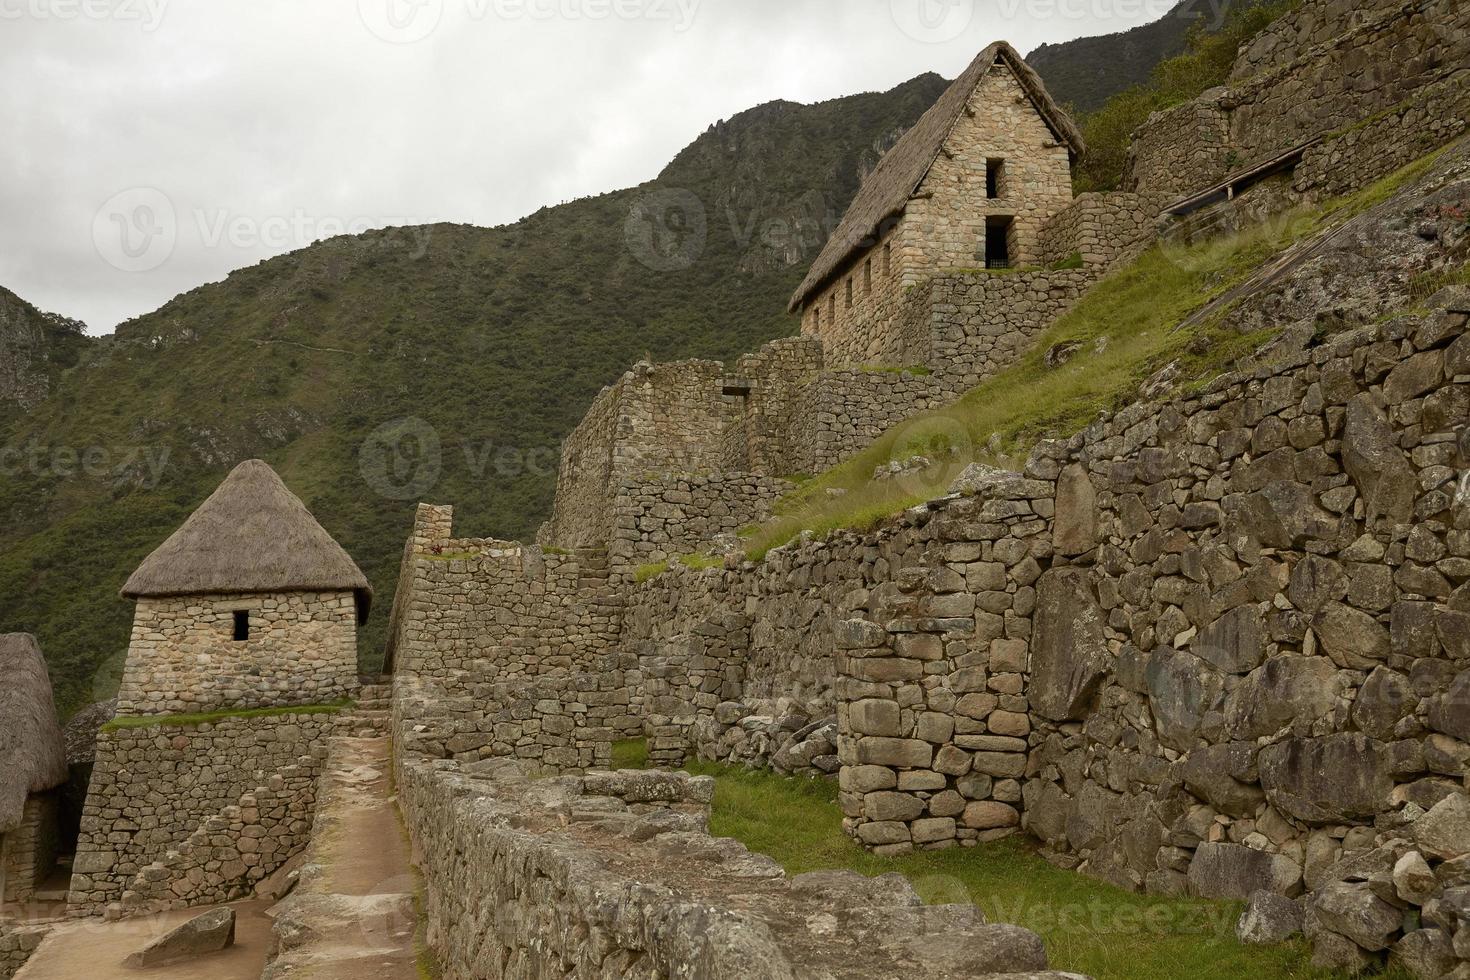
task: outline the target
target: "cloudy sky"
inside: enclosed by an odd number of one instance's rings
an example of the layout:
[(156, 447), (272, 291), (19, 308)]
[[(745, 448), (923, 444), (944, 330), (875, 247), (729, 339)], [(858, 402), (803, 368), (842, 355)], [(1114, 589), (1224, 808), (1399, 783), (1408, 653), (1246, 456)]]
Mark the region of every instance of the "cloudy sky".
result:
[(346, 230), (443, 220), (490, 225), (513, 221), (538, 207), (646, 181), (712, 122), (774, 98), (811, 102), (892, 86), (929, 69), (953, 77), (985, 43), (1004, 37), (1025, 53), (1042, 43), (1118, 31), (1161, 17), (1173, 0), (0, 0), (0, 283), (41, 308), (84, 320), (96, 334), (231, 270)]

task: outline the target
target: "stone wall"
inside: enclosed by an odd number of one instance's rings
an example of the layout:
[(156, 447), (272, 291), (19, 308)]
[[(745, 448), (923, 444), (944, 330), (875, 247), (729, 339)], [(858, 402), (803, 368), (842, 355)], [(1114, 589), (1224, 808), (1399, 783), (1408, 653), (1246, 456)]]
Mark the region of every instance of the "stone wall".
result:
[(954, 394), (944, 381), (926, 372), (877, 370), (840, 370), (825, 372), (804, 389), (792, 440), (792, 473), (818, 474), (864, 449), (885, 431), (918, 413), (939, 408), (953, 400)]
[[(1458, 0), (1375, 0), (1367, 4), (1335, 0), (1309, 0), (1242, 47), (1228, 85), (1208, 91), (1197, 100), (1156, 115), (1134, 136), (1125, 188), (1142, 194), (1156, 207), (1204, 188), (1242, 167), (1258, 163), (1316, 136), (1338, 139), (1366, 121), (1375, 121), (1373, 143), (1361, 143), (1362, 136), (1338, 148), (1330, 167), (1334, 192), (1356, 189), (1442, 143), (1444, 133), (1464, 130), (1454, 110), (1470, 77), (1470, 9)], [(1351, 154), (1354, 145), (1373, 145), (1373, 154)], [(1392, 115), (1402, 125), (1388, 125), (1383, 117)]]
[[(1003, 217), (1012, 220), (1010, 263), (1013, 268), (1041, 264), (1043, 227), (1072, 202), (1070, 156), (1037, 112), (1009, 68), (998, 64), (984, 77), (946, 139), (941, 152), (893, 228), (883, 230), (872, 249), (856, 258), (844, 274), (811, 299), (803, 313), (803, 333), (821, 338), (829, 367), (934, 365), (922, 356), (925, 338), (905, 333), (897, 313), (907, 291), (934, 277), (985, 266), (987, 221)], [(987, 164), (992, 159), (1004, 160), (999, 197), (987, 198)]]
[(824, 364), (820, 341), (810, 337), (793, 337), (770, 342), (755, 353), (744, 355), (735, 362), (731, 384), (748, 383), (749, 395), (731, 398), (731, 409), (739, 424), (739, 437), (727, 437), (724, 470), (731, 472), (755, 472), (778, 476), (800, 471), (791, 464), (795, 453), (790, 441), (800, 419), (803, 391), (822, 371)]
[[(327, 703), (351, 696), (357, 687), (356, 606), (352, 592), (328, 592), (149, 598), (137, 601), (128, 657), (118, 697), (119, 714), (138, 716)], [(249, 640), (233, 641), (234, 612), (249, 611)]]
[(1152, 217), (1140, 195), (1121, 192), (1088, 192), (1080, 195), (1043, 227), (1041, 243), (1041, 261), (1044, 266), (1055, 267), (1076, 258), (1087, 266), (1109, 266), (1152, 232)]
[(452, 683), (409, 675), (400, 680), (394, 703), (394, 735), (400, 750), (428, 756), (470, 762), (493, 758), (513, 758), (527, 765), (559, 771), (573, 771), (608, 766), (614, 734), (636, 730), (642, 724), (633, 714), (626, 671), (612, 657), (597, 669), (569, 676), (498, 682), (461, 678)]
[(910, 883), (897, 874), (870, 879), (848, 872), (820, 872), (789, 879), (770, 858), (750, 853), (735, 840), (710, 838), (705, 827), (713, 787), (707, 779), (634, 773), (532, 780), (519, 765), (501, 761), (471, 766), (399, 754), (399, 798), (417, 853), (423, 857), (427, 938), (447, 978), (506, 976), (669, 977), (689, 974), (779, 980), (821, 976), (959, 978), (1046, 970), (1046, 955), (1038, 936), (1018, 927), (987, 924), (974, 906), (922, 906)]
[(420, 508), (420, 519), (437, 518), (433, 529), (417, 528), (415, 545), (406, 556), (400, 590), (406, 595), (392, 640), (396, 672), (445, 681), (464, 675), (496, 681), (581, 673), (616, 644), (619, 626), (619, 597), (609, 588), (607, 563), (593, 554), (563, 555), (509, 542), (430, 536), (448, 533), (452, 508)]
[(720, 537), (731, 537), (741, 529), (769, 518), (775, 501), (795, 487), (787, 480), (752, 473), (728, 472), (718, 475), (677, 477), (621, 488), (614, 502), (616, 528), (609, 549), (609, 570), (616, 575), (630, 575), (637, 567), (667, 561), (699, 552)]
[(49, 927), (41, 926), (31, 926), (24, 923), (0, 920), (0, 980), (10, 980), (25, 964), (49, 932)]
[[(82, 820), (69, 901), (75, 907), (94, 914), (113, 904), (135, 908), (168, 892), (180, 899), (198, 898), (206, 876), (217, 878), (217, 890), (238, 898), (305, 844), (310, 822), (311, 792), (325, 754), (326, 743), (341, 722), (339, 712), (322, 712), (260, 717), (228, 717), (212, 723), (109, 729), (100, 732), (89, 793)], [(278, 791), (289, 805), (248, 807), (241, 799), (261, 787)], [(154, 893), (143, 896), (134, 887), (141, 874)]]
[(29, 796), (25, 803), (20, 824), (0, 836), (0, 855), (4, 862), (0, 875), (4, 888), (0, 901), (11, 902), (28, 902), (55, 865), (59, 847), (59, 821), (60, 793), (53, 791)]
[(578, 425), (563, 443), (552, 515), (539, 531), (538, 539), (541, 543), (569, 548), (603, 545), (613, 524), (611, 511), (613, 476), (613, 450), (617, 438), (622, 382), (602, 390)]

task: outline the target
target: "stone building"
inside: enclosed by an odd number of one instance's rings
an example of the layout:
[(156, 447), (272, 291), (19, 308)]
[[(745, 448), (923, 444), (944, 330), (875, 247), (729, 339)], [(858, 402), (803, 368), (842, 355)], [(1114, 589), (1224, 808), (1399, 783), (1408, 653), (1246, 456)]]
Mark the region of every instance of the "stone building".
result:
[(1050, 98), (1040, 78), (1008, 43), (998, 42), (986, 48), (875, 167), (790, 302), (790, 311), (802, 314), (802, 333), (821, 338), (830, 366), (876, 363), (915, 363), (900, 332), (892, 330), (904, 291), (941, 273), (969, 269), (1007, 269), (1041, 262), (1043, 226), (1072, 203), (1072, 163), (1086, 148), (1076, 124)]
[(63, 736), (57, 719), (47, 667), (35, 638), (28, 634), (0, 635), (0, 902), (22, 902), (30, 900), (54, 865), (59, 843), (59, 789), (68, 777)]
[(320, 704), (350, 696), (357, 684), (356, 628), (367, 616), (373, 592), (364, 574), (266, 463), (256, 460), (241, 463), (188, 520), (138, 567), (121, 593), (138, 601), (128, 656), (119, 696), (119, 715), (144, 715)]

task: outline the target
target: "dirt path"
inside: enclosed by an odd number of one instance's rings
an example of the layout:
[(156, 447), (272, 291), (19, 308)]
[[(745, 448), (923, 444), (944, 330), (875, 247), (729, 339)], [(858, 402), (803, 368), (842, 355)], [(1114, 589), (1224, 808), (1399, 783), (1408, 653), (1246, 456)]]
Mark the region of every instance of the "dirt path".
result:
[(97, 919), (76, 920), (57, 925), (14, 980), (201, 980), (257, 980), (266, 961), (273, 921), (265, 914), (270, 903), (255, 901), (232, 904), (237, 913), (236, 944), (225, 951), (167, 966), (138, 970), (123, 967), (123, 960), (159, 936), (207, 910), (201, 908), (132, 918), (110, 923)]
[(402, 829), (390, 783), (390, 741), (386, 738), (340, 738), (333, 741), (318, 795), (318, 810), (300, 889), (275, 910), (284, 950), (263, 975), (268, 980), (308, 976), (314, 980), (418, 980), (415, 941), (418, 921), (413, 899), (414, 887), (408, 844)]

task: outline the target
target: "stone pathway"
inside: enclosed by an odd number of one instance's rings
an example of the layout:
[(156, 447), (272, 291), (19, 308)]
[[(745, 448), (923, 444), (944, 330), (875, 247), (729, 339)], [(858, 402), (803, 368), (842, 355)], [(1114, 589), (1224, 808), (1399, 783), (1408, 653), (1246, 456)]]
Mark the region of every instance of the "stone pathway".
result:
[(418, 926), (409, 848), (390, 787), (390, 742), (389, 738), (335, 738), (318, 792), (318, 811), (298, 890), (273, 910), (281, 950), (262, 975), (263, 980), (309, 977), (313, 980), (418, 980), (415, 939)]

